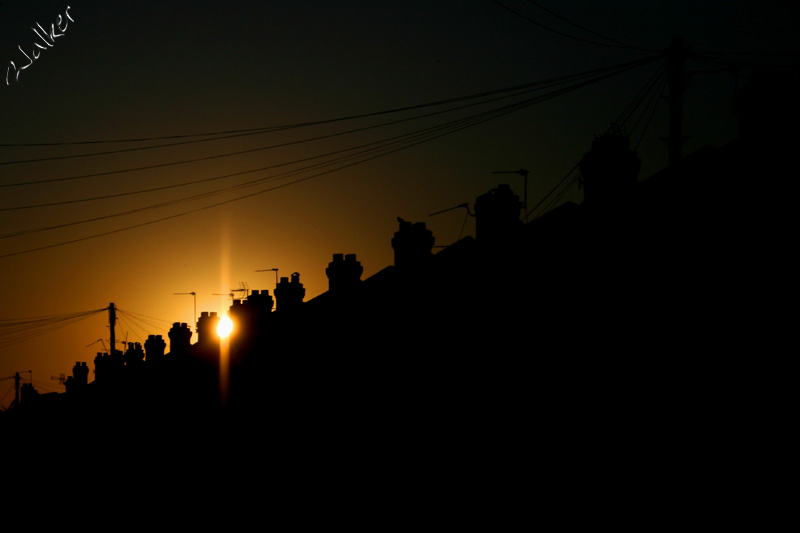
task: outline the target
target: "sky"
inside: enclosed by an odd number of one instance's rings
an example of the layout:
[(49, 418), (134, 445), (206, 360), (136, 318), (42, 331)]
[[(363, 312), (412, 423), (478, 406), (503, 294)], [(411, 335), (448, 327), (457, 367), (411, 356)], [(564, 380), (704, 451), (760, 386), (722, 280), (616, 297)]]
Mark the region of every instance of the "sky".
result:
[[(196, 292), (196, 311), (226, 312), (232, 289), (274, 290), (276, 268), (280, 277), (299, 272), (308, 300), (328, 289), (324, 270), (334, 253), (356, 253), (368, 277), (394, 262), (390, 241), (399, 218), (427, 223), (440, 246), (474, 233), (474, 222), (462, 208), (428, 216), (466, 202), (504, 182), (522, 196), (522, 176), (492, 172), (528, 169), (528, 203), (533, 207), (554, 190), (608, 125), (622, 116), (664, 62), (657, 59), (574, 90), (479, 122), (478, 115), (546, 92), (493, 92), (656, 57), (679, 35), (690, 49), (711, 58), (786, 62), (786, 56), (741, 54), (798, 51), (799, 6), (795, 1), (581, 0), (465, 0), (291, 1), (15, 1), (0, 2), (0, 277), (0, 326), (14, 319), (61, 316), (106, 308), (111, 301), (121, 310), (116, 339), (142, 343), (150, 333), (165, 336), (172, 322), (194, 323), (194, 297), (178, 293)], [(19, 372), (41, 392), (64, 391), (55, 377), (70, 373), (76, 360), (90, 363), (108, 341), (107, 315), (101, 312), (62, 328), (22, 339), (0, 331), (0, 380)], [(684, 153), (730, 141), (738, 134), (732, 106), (736, 79), (717, 64), (690, 62), (685, 98)], [(666, 165), (667, 104), (653, 89), (652, 107), (638, 106), (627, 127), (642, 159), (642, 178)], [(411, 136), (471, 116), (473, 125), (433, 138)], [(0, 407), (13, 400), (11, 379), (0, 381)], [(581, 202), (581, 191), (574, 185), (559, 200)], [(478, 290), (502, 273), (489, 272), (469, 290)], [(411, 139), (371, 153), (384, 141)], [(314, 167), (346, 154), (353, 158)]]

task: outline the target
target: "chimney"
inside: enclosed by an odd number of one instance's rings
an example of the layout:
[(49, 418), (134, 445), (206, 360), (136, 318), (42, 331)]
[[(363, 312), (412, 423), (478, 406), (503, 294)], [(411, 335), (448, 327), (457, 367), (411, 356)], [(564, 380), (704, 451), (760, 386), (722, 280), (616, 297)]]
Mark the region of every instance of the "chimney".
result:
[(333, 259), (325, 270), (329, 280), (329, 292), (340, 294), (350, 293), (358, 289), (360, 285), (363, 268), (360, 262), (356, 260), (356, 254), (333, 254)]
[(89, 370), (86, 362), (76, 362), (73, 368), (73, 375), (66, 379), (64, 383), (68, 395), (82, 394), (87, 389)]
[(416, 268), (425, 266), (432, 257), (432, 250), (435, 240), (431, 231), (427, 229), (424, 222), (410, 223), (398, 217), (399, 229), (394, 235), (391, 242), (394, 250), (395, 264), (396, 268)]
[(168, 334), (170, 341), (170, 350), (171, 354), (183, 354), (188, 352), (189, 350), (192, 333), (189, 329), (187, 323), (181, 323), (175, 322), (173, 325)]
[(269, 294), (268, 290), (254, 290), (243, 300), (234, 300), (229, 310), (229, 315), (240, 330), (248, 331), (258, 327), (271, 312), (274, 304), (274, 299)]
[(584, 194), (584, 202), (588, 205), (603, 205), (612, 204), (626, 199), (634, 189), (637, 183), (637, 176), (641, 166), (641, 162), (635, 151), (629, 149), (629, 140), (626, 134), (619, 130), (613, 131), (597, 137), (593, 140), (591, 150), (585, 154), (579, 166), (583, 180)]
[(246, 299), (234, 300), (228, 310), (228, 315), (235, 325), (235, 334), (231, 341), (231, 346), (235, 346), (237, 350), (254, 342), (260, 342), (267, 336), (271, 329), (269, 325), (274, 304), (274, 300), (267, 290), (253, 290)]
[(197, 323), (198, 344), (203, 345), (209, 344), (218, 340), (216, 333), (217, 327), (220, 320), (216, 312), (211, 312), (203, 311)]
[(299, 308), (303, 301), (305, 294), (305, 289), (299, 279), (300, 274), (296, 272), (291, 275), (291, 283), (287, 277), (282, 277), (279, 284), (276, 287), (274, 291), (276, 302), (276, 311), (283, 312), (295, 310)]
[(140, 342), (134, 343), (129, 342), (127, 345), (127, 349), (124, 355), (124, 359), (126, 366), (131, 367), (139, 367), (143, 363), (145, 355)]
[(115, 350), (113, 355), (107, 353), (97, 352), (94, 360), (95, 368), (95, 381), (100, 382), (112, 382), (118, 378), (124, 369), (124, 359), (120, 351)]
[(73, 373), (74, 383), (76, 387), (84, 387), (88, 385), (88, 380), (89, 370), (86, 362), (76, 362), (73, 368)]
[(475, 204), (476, 230), (476, 239), (481, 242), (502, 240), (514, 235), (521, 226), (520, 215), (523, 204), (517, 195), (513, 192), (508, 184), (500, 184), (497, 188), (493, 189), (477, 198)]
[(248, 295), (247, 299), (242, 301), (241, 304), (246, 311), (258, 323), (271, 313), (275, 302), (274, 298), (270, 296), (268, 290), (254, 290)]
[(166, 344), (161, 335), (149, 335), (144, 344), (146, 362), (151, 363), (156, 363), (164, 357), (166, 346)]
[(107, 378), (107, 374), (109, 373), (109, 355), (101, 352), (97, 352), (94, 360), (95, 370), (95, 381), (100, 382)]

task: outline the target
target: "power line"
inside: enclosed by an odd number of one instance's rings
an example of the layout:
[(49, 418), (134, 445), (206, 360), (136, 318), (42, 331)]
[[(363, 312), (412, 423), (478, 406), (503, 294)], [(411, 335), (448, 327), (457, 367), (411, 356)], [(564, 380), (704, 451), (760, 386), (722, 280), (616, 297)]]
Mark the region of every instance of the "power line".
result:
[(543, 214), (548, 212), (556, 206), (560, 202), (563, 197), (572, 187), (578, 180), (580, 176), (576, 175), (572, 177), (557, 195), (550, 200), (543, 210)]
[(579, 167), (579, 162), (571, 168), (547, 194), (531, 209), (529, 211), (524, 220), (526, 220), (546, 201), (573, 173)]
[(255, 133), (279, 131), (326, 124), (401, 112), (448, 104), (468, 100), (481, 98), (498, 94), (531, 88), (547, 81), (534, 82), (462, 96), (385, 110), (320, 120), (274, 126), (266, 126), (255, 128), (188, 134), (154, 137), (146, 137), (110, 140), (94, 140), (38, 143), (0, 143), (0, 147), (24, 147), (47, 146), (60, 146), (109, 143), (123, 143), (206, 136), (212, 136), (242, 133)]
[[(639, 140), (634, 146), (638, 147), (642, 140), (655, 111), (659, 97), (663, 94), (666, 83), (666, 65), (662, 64), (653, 75), (620, 114), (615, 123), (622, 125), (629, 120), (645, 100), (647, 101), (632, 129), (628, 130), (629, 134), (636, 129), (644, 116), (649, 115)], [(574, 172), (579, 168), (579, 163), (573, 166), (545, 196), (529, 211), (524, 220), (528, 219), (544, 202), (549, 201), (542, 209), (542, 213), (535, 218), (549, 212), (563, 197), (579, 179), (580, 175)], [(566, 184), (554, 198), (549, 198), (566, 183)]]
[(6, 165), (47, 161), (115, 154), (136, 151), (233, 138), (243, 136), (274, 132), (333, 123), (397, 113), (477, 99), (500, 94), (534, 88), (560, 79), (556, 78), (552, 80), (547, 80), (487, 91), (480, 93), (380, 111), (314, 121), (275, 126), (267, 126), (259, 128), (158, 137), (127, 139), (34, 143), (0, 144), (1, 147), (64, 146), (109, 143), (123, 143), (193, 137), (214, 137), (209, 139), (199, 139), (148, 146), (81, 154), (76, 154), (0, 162), (0, 165)]
[(45, 392), (45, 393), (50, 392), (58, 392), (59, 388), (54, 388), (51, 383), (44, 382), (37, 380), (31, 380), (31, 383), (36, 386), (36, 389)]
[[(506, 95), (449, 109), (436, 111), (426, 114), (357, 128), (335, 133), (244, 150), (163, 163), (119, 170), (24, 182), (18, 182), (7, 184), (0, 184), (0, 187), (13, 187), (67, 181), (160, 168), (246, 154), (250, 153), (326, 139), (415, 120), (483, 104), (507, 98), (511, 98), (537, 90), (579, 79), (589, 77), (628, 66), (635, 66), (644, 62), (649, 62), (653, 57), (629, 62), (538, 81), (516, 86), (512, 88), (500, 89), (466, 97), (455, 98), (439, 102), (375, 113), (373, 115), (392, 113), (397, 111), (469, 100), (511, 92)], [(320, 123), (325, 121), (316, 121)]]
[(622, 44), (612, 44), (595, 41), (575, 36), (555, 29), (545, 25), (534, 19), (507, 6), (497, 0), (491, 0), (496, 4), (517, 16), (526, 20), (543, 29), (570, 39), (598, 46), (622, 49), (630, 49), (648, 51), (648, 50), (637, 48)]
[(1, 398), (0, 396), (0, 409), (4, 409), (6, 408), (1, 406), (5, 405), (5, 403), (8, 397), (15, 392), (15, 388), (13, 384), (11, 384), (9, 388), (6, 392)]
[(621, 47), (651, 52), (656, 52), (656, 50), (651, 50), (639, 47), (636, 47), (626, 43), (613, 39), (574, 22), (568, 19), (532, 0), (526, 0), (531, 4), (540, 9), (565, 22), (575, 27), (602, 39), (605, 39)]
[[(9, 257), (80, 242), (129, 230), (168, 220), (248, 198), (318, 177), (381, 157), (451, 133), (458, 130), (453, 130), (389, 151), (332, 169), (276, 186), (212, 204), (153, 220), (75, 239), (1, 255), (0, 258)], [(149, 206), (135, 210), (78, 222), (64, 224), (27, 232), (28, 233), (60, 228), (119, 216), (149, 209), (156, 206)], [(158, 207), (179, 203), (192, 199), (197, 199), (225, 191), (215, 191), (211, 193), (207, 193), (186, 199), (160, 204)], [(463, 125), (460, 130), (475, 124)]]
[(664, 76), (660, 81), (657, 88), (651, 93), (650, 99), (643, 110), (640, 116), (629, 131), (631, 133), (636, 130), (642, 118), (647, 114), (647, 110), (650, 109), (649, 115), (639, 136), (639, 140), (634, 144), (634, 149), (637, 150), (644, 138), (645, 134), (648, 129), (663, 94), (664, 94), (667, 84), (666, 72)]
[[(141, 324), (135, 323), (133, 319), (130, 315), (120, 314), (117, 311), (117, 318), (121, 324), (125, 327), (127, 331), (133, 331), (134, 335), (143, 343), (147, 336), (147, 329), (142, 327)], [(125, 342), (124, 346), (127, 348), (127, 336)]]
[(740, 59), (715, 57), (711, 57), (705, 54), (691, 53), (688, 57), (701, 63), (717, 67), (723, 67), (730, 70), (731, 68), (754, 71), (790, 71), (797, 72), (799, 66), (785, 63), (768, 63), (761, 61), (756, 61)]
[[(259, 172), (330, 156), (353, 150), (370, 146), (405, 137), (410, 134), (403, 134), (378, 141), (362, 144), (358, 146), (333, 151), (287, 162), (275, 164), (259, 168), (185, 182), (138, 190), (91, 197), (45, 203), (33, 204), (22, 206), (0, 208), (0, 212), (13, 211), (73, 204), (99, 200), (104, 200), (144, 193), (160, 191), (204, 183), (251, 173)], [(401, 121), (414, 120), (418, 118), (428, 117), (450, 111), (462, 109), (473, 106), (474, 104), (457, 108), (441, 111)], [(0, 239), (29, 233), (23, 231), (10, 234), (0, 235)], [(511, 96), (518, 96), (526, 94), (532, 91), (526, 91), (522, 93), (516, 93)], [(479, 103), (487, 103), (501, 99), (496, 98)], [(317, 165), (313, 165), (304, 169), (313, 168)], [(265, 179), (261, 179), (251, 183), (263, 181)], [(278, 176), (266, 179), (278, 178)]]
[(0, 349), (50, 332), (59, 329), (90, 317), (107, 310), (107, 308), (74, 313), (27, 318), (11, 319), (4, 319), (0, 320)]
[(642, 88), (634, 97), (630, 103), (625, 107), (614, 123), (621, 124), (625, 124), (636, 111), (642, 103), (656, 86), (665, 78), (667, 70), (666, 62), (662, 62), (651, 78), (645, 84)]
[(701, 51), (700, 54), (705, 55), (748, 56), (777, 57), (800, 57), (800, 51), (725, 51)]
[(152, 326), (154, 323), (156, 328), (162, 327), (156, 324), (160, 323), (165, 327), (171, 327), (173, 323), (172, 321), (141, 314), (126, 310), (122, 310), (121, 311), (119, 307), (115, 307), (116, 311), (132, 316), (132, 317)]
[[(0, 161), (0, 165), (8, 165), (70, 159), (103, 155), (115, 154), (138, 151), (204, 142), (227, 139), (277, 131), (268, 129), (254, 132), (242, 133), (217, 137), (209, 139), (199, 139), (175, 142), (156, 145), (138, 147), (81, 154), (75, 154), (37, 158), (22, 160), (4, 161)], [(31, 146), (29, 145), (18, 145), (21, 146)], [(9, 147), (15, 145), (5, 145)]]
[[(191, 210), (187, 212), (132, 226), (70, 241), (28, 250), (34, 251), (97, 237), (173, 218), (186, 214), (213, 207), (280, 188), (377, 158), (465, 128), (569, 92), (643, 64), (643, 60), (638, 60), (634, 65), (626, 64), (615, 71), (556, 90), (540, 96), (481, 113), (382, 141), (385, 145), (375, 147), (329, 161), (290, 171), (277, 176), (269, 176), (241, 184), (162, 203), (113, 214), (41, 228), (20, 231), (0, 236), (6, 238), (98, 221), (152, 209), (204, 198), (258, 184), (267, 181), (296, 174), (306, 170), (327, 166), (372, 153), (397, 144), (406, 144), (399, 148), (391, 150), (305, 178), (215, 204)], [(24, 251), (0, 256), (5, 257), (28, 252)]]
[[(136, 334), (143, 343), (147, 338), (148, 334), (154, 331), (161, 331), (168, 330), (173, 323), (159, 319), (156, 319), (128, 311), (122, 310), (116, 307), (117, 316), (120, 320), (129, 325), (129, 329), (135, 329), (134, 334)], [(151, 320), (156, 320), (163, 323), (159, 325)]]
[[(4, 258), (62, 246), (122, 232), (164, 221), (173, 219), (193, 213), (231, 203), (302, 182), (363, 163), (428, 141), (451, 133), (458, 130), (451, 130), (439, 134), (393, 150), (386, 152), (332, 169), (308, 176), (288, 183), (257, 191), (234, 198), (160, 218), (124, 227), (74, 239), (0, 255), (0, 258)], [(483, 118), (482, 120), (468, 124), (462, 125), (457, 129), (463, 129), (496, 117)], [(505, 114), (515, 111), (516, 109), (506, 110)]]
[[(27, 143), (0, 143), (0, 147), (41, 147), (70, 146), (100, 144), (143, 142), (194, 137), (229, 135), (226, 137), (218, 137), (221, 139), (234, 137), (240, 135), (254, 134), (266, 132), (278, 131), (295, 127), (299, 127), (313, 123), (300, 124), (279, 126), (274, 126), (255, 128), (188, 134), (120, 139), (71, 141), (53, 142)], [(145, 148), (154, 148), (164, 146), (171, 146), (175, 144), (165, 144), (157, 146), (147, 147)], [(209, 140), (219, 140), (217, 139), (206, 139)]]
[[(140, 167), (60, 178), (7, 184), (0, 187), (22, 186), (90, 178), (166, 167), (249, 153), (331, 138), (411, 121), (459, 110), (507, 98), (519, 96), (533, 91), (528, 90), (523, 92), (448, 109), (408, 118), (316, 137), (261, 147), (249, 150), (221, 154)], [(37, 204), (29, 206), (6, 208), (0, 208), (0, 211), (5, 211), (74, 203), (74, 201), (64, 201), (50, 204)], [(252, 172), (274, 168), (286, 164), (278, 164), (247, 172)], [(150, 192), (175, 186), (166, 186), (135, 192)], [(207, 180), (194, 180), (185, 184), (188, 185), (202, 182)], [(93, 199), (106, 199), (114, 195), (92, 198)], [(224, 177), (239, 175), (243, 173), (233, 173)], [(307, 158), (299, 161), (316, 158)]]
[[(361, 146), (368, 146), (380, 143), (386, 143), (385, 145), (344, 156), (328, 161), (311, 165), (272, 176), (261, 178), (244, 183), (191, 196), (104, 216), (45, 227), (25, 230), (0, 235), (0, 238), (8, 238), (61, 228), (118, 217), (152, 209), (174, 205), (185, 202), (204, 198), (261, 183), (295, 175), (304, 171), (331, 165), (361, 155), (395, 144), (399, 141), (412, 139), (421, 134), (425, 134), (443, 127), (439, 125), (414, 132), (410, 134), (405, 134), (380, 141), (366, 144)], [(353, 149), (339, 150), (324, 155), (339, 154)], [(232, 174), (233, 175), (240, 175), (252, 172), (250, 170)], [(466, 119), (461, 119), (444, 125), (445, 127)], [(273, 165), (265, 168), (273, 168), (282, 165)]]

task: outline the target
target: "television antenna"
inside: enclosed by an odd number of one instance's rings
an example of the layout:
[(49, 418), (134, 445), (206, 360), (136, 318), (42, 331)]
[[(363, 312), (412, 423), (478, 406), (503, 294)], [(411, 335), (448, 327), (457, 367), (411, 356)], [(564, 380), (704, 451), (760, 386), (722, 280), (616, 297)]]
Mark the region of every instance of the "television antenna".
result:
[(242, 299), (246, 299), (249, 295), (250, 290), (248, 284), (245, 282), (240, 282), (240, 288), (236, 289), (231, 289), (231, 292), (234, 293), (238, 292), (243, 293), (242, 298)]
[(90, 347), (99, 342), (100, 342), (103, 347), (104, 352), (107, 353), (109, 352), (105, 345), (105, 343), (103, 339), (101, 338), (102, 339), (98, 339), (87, 345), (86, 344), (86, 348)]
[(192, 291), (194, 292), (178, 293), (172, 293), (175, 295), (192, 295), (194, 300), (194, 324), (196, 329), (197, 320), (196, 301), (196, 292)]
[(264, 272), (273, 271), (275, 272), (276, 286), (277, 288), (278, 282), (278, 268), (270, 268), (272, 269), (268, 269), (256, 270), (256, 272)]
[[(227, 296), (231, 298), (231, 302), (233, 303), (234, 297), (234, 292), (231, 292), (226, 294), (222, 293), (213, 293), (213, 295)], [(237, 289), (232, 289), (232, 291), (235, 291)]]

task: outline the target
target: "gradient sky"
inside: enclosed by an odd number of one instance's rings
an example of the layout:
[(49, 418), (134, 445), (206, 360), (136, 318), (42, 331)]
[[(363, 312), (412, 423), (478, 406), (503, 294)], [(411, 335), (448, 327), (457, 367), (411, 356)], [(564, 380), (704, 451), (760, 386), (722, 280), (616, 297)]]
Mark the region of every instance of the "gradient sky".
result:
[[(582, 0), (537, 2), (574, 23), (635, 47), (631, 49), (598, 46), (545, 29), (489, 0), (305, 1), (280, 2), (152, 1), (3, 2), (0, 6), (0, 60), (4, 64), (0, 96), (0, 145), (163, 137), (285, 125), (370, 113), (453, 98), (577, 73), (643, 58), (667, 47), (673, 35), (681, 35), (693, 50), (707, 52), (797, 51), (797, 1)], [(230, 139), (124, 153), (13, 164), (7, 163), (150, 145), (146, 143), (0, 147), (0, 234), (23, 232), (175, 201), (172, 205), (88, 223), (0, 239), (0, 319), (54, 315), (104, 308), (111, 302), (124, 311), (150, 317), (147, 324), (130, 320), (117, 326), (117, 338), (142, 343), (148, 333), (166, 335), (170, 322), (193, 322), (192, 296), (175, 296), (174, 292), (197, 292), (197, 311), (224, 311), (231, 300), (223, 295), (245, 283), (252, 289), (274, 289), (274, 272), (256, 273), (257, 269), (279, 268), (281, 277), (299, 271), (309, 299), (328, 289), (324, 271), (333, 253), (356, 253), (368, 277), (393, 262), (390, 240), (397, 228), (396, 217), (428, 223), (440, 245), (454, 242), (462, 231), (463, 209), (429, 217), (430, 213), (468, 202), (503, 181), (522, 194), (521, 177), (491, 175), (494, 170), (529, 169), (529, 203), (534, 205), (555, 186), (655, 73), (658, 61), (619, 76), (459, 132), (390, 155), (244, 199), (157, 222), (152, 222), (314, 174), (305, 170), (288, 179), (192, 201), (186, 197), (271, 175), (261, 172), (149, 193), (49, 207), (8, 209), (153, 188), (295, 161), (409, 132), (448, 120), (448, 115), (242, 155), (148, 170), (14, 187), (10, 185), (166, 163), (328, 135), (413, 115), (390, 115)], [(50, 377), (69, 373), (76, 360), (91, 363), (102, 339), (109, 338), (104, 314), (10, 346), (0, 343), (0, 379), (19, 371), (42, 392), (62, 390)], [(686, 92), (685, 152), (736, 138), (732, 76), (724, 73), (696, 73)], [(643, 178), (666, 163), (667, 106), (661, 101), (639, 145)], [(22, 66), (38, 40), (31, 26), (49, 27), (67, 8), (74, 21), (14, 82), (5, 84), (8, 61)], [(601, 40), (523, 0), (502, 0), (502, 4), (554, 30), (595, 41)], [(9, 405), (11, 381), (1, 381), (0, 405)], [(574, 187), (562, 200), (581, 201), (581, 192)], [(488, 273), (471, 290), (496, 279), (501, 273)], [(689, 64), (690, 71), (711, 70), (707, 64)], [(463, 234), (475, 233), (473, 221), (468, 220)], [(28, 252), (84, 237), (80, 242)], [(93, 234), (122, 230), (96, 239)]]

